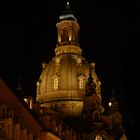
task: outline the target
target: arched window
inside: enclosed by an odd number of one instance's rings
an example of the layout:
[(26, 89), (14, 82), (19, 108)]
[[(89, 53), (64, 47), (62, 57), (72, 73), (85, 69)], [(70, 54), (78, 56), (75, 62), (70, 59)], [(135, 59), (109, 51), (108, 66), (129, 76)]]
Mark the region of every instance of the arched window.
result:
[(61, 31), (61, 42), (65, 42), (69, 41), (69, 32), (68, 28), (64, 27)]
[(58, 78), (55, 78), (54, 81), (54, 89), (57, 90), (58, 88)]
[(59, 86), (59, 79), (60, 77), (56, 75), (53, 77), (53, 86), (54, 90), (58, 90)]
[(79, 89), (84, 89), (84, 77), (85, 76), (81, 75), (78, 77), (79, 81)]
[(81, 77), (79, 80), (79, 88), (82, 89), (83, 89), (83, 79)]
[(102, 137), (100, 135), (96, 135), (95, 140), (102, 140)]

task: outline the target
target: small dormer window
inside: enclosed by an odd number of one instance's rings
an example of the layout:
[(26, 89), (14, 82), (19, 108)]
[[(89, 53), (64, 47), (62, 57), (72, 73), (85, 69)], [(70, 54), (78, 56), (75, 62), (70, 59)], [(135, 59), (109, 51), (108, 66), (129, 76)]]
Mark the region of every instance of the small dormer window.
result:
[(79, 89), (84, 89), (84, 76), (82, 75), (80, 75), (78, 79), (79, 79)]
[(82, 59), (80, 58), (81, 57), (77, 58), (77, 64), (81, 64), (82, 63)]
[(58, 88), (58, 78), (55, 78), (54, 81), (54, 89), (57, 90)]
[(59, 84), (59, 79), (60, 77), (56, 75), (53, 77), (53, 84), (54, 88), (53, 86), (54, 90), (58, 90)]
[(96, 135), (95, 140), (102, 140), (102, 137), (100, 135)]
[(79, 88), (82, 89), (83, 89), (83, 79), (81, 77), (79, 80)]

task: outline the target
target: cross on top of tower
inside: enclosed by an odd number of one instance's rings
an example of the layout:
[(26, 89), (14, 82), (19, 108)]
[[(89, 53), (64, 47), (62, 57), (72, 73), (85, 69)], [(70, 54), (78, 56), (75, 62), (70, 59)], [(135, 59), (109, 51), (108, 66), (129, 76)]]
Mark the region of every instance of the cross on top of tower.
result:
[(67, 4), (66, 2), (67, 6), (69, 6), (69, 0), (67, 0)]
[(71, 9), (70, 8), (70, 4), (68, 0), (67, 0), (66, 7), (67, 10)]
[(72, 11), (70, 8), (70, 4), (69, 0), (67, 0), (66, 4), (66, 8), (63, 13), (63, 14), (59, 16), (60, 21), (61, 20), (70, 19), (76, 21), (77, 21), (77, 20)]

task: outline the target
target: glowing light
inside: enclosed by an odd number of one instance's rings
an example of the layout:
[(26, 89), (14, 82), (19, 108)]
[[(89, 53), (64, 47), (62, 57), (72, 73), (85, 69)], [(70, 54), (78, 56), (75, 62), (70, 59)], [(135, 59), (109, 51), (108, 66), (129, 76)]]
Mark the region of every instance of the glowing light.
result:
[(95, 66), (95, 63), (91, 63), (91, 65), (94, 69)]
[(81, 64), (82, 60), (81, 58), (77, 58), (77, 63), (80, 64)]
[(97, 135), (95, 139), (96, 140), (102, 140), (102, 137), (99, 135)]
[(71, 33), (69, 36), (69, 41), (73, 40), (72, 39)]
[(58, 78), (55, 78), (54, 81), (54, 90), (57, 90), (58, 88), (58, 81), (59, 83)]
[(79, 85), (80, 89), (83, 89), (84, 88), (83, 84), (84, 86), (83, 82), (83, 78), (80, 78), (79, 81)]
[(28, 100), (25, 98), (24, 99), (24, 100), (27, 104)]
[(109, 106), (113, 105), (111, 104), (113, 103), (109, 102)]
[(33, 103), (32, 99), (30, 99), (30, 109), (32, 109)]
[(55, 60), (55, 61), (58, 65), (60, 62), (60, 58), (57, 57)]
[(59, 32), (58, 37), (58, 42), (61, 42), (61, 37)]
[(69, 1), (67, 1), (67, 6), (69, 6)]

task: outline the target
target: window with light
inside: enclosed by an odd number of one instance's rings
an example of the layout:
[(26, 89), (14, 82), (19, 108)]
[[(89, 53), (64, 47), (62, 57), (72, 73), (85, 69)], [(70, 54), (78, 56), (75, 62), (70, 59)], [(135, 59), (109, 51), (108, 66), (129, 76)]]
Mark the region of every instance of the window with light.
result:
[(98, 134), (95, 138), (95, 140), (102, 140), (102, 137), (99, 135)]
[(82, 74), (79, 78), (79, 89), (84, 89), (84, 76)]
[(55, 78), (54, 79), (54, 90), (57, 90), (58, 88), (58, 83), (59, 81), (57, 77)]

